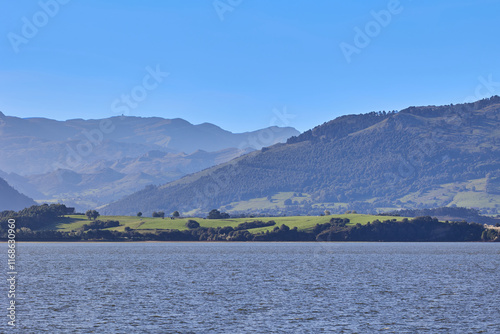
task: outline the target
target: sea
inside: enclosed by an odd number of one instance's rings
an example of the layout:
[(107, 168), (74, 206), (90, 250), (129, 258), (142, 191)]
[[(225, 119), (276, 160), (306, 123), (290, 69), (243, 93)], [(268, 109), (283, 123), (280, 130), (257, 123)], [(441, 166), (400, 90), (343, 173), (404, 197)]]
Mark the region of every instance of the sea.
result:
[[(500, 333), (500, 243), (308, 243), (304, 242), (262, 243), (255, 242), (129, 243), (88, 242), (60, 243), (16, 243), (14, 296), (8, 297), (10, 290), (7, 243), (3, 241), (0, 250), (4, 280), (0, 285), (1, 333), (311, 333)], [(15, 327), (8, 325), (10, 300), (15, 300)]]

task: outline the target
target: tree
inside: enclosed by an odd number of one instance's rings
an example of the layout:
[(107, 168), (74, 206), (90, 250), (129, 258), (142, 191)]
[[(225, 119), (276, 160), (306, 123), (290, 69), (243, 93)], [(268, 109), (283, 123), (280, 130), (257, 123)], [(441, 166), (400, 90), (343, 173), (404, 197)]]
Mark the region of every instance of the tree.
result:
[(343, 227), (347, 225), (350, 221), (348, 218), (343, 218), (345, 219), (339, 218), (332, 218), (331, 217), (330, 222), (331, 225)]
[(178, 218), (176, 217), (180, 217), (180, 215), (179, 210), (178, 212), (177, 210), (173, 212), (172, 215), (172, 216)]
[(152, 213), (152, 217), (161, 217), (163, 219), (165, 215), (166, 214), (162, 211), (157, 212), (155, 211)]
[(86, 216), (87, 216), (89, 220), (94, 220), (99, 216), (100, 216), (99, 212), (98, 212), (95, 210), (87, 210), (86, 212)]
[(216, 209), (214, 209), (210, 211), (207, 217), (209, 219), (225, 219), (230, 218), (230, 216), (229, 214), (224, 212), (222, 213), (218, 210)]
[(200, 225), (197, 221), (189, 219), (186, 224), (186, 227), (190, 228), (188, 229), (193, 229), (201, 227), (200, 226)]
[(220, 217), (220, 211), (216, 210), (218, 209), (214, 209), (210, 211), (207, 217), (209, 219), (219, 219)]
[(142, 217), (142, 212), (138, 212), (137, 215), (138, 217)]
[(287, 225), (283, 224), (282, 224), (279, 229), (279, 231), (281, 231), (286, 232), (290, 230), (290, 229)]
[(284, 205), (292, 205), (292, 201), (289, 197), (289, 199), (287, 199), (284, 201)]
[(331, 215), (331, 212), (329, 210), (325, 210), (324, 213), (325, 216)]
[[(72, 208), (67, 208), (64, 204), (51, 204), (49, 207), (50, 210), (54, 212), (59, 216), (63, 216), (69, 213), (67, 212), (72, 210), (67, 210)], [(73, 214), (74, 212), (74, 208), (71, 209), (73, 209)]]

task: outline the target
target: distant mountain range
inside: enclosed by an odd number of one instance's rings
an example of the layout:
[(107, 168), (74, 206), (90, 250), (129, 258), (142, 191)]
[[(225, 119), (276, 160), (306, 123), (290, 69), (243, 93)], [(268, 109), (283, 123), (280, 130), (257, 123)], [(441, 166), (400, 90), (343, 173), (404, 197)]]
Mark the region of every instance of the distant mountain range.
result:
[(0, 211), (9, 210), (17, 211), (22, 209), (36, 204), (34, 200), (20, 193), (9, 185), (4, 179), (0, 178)]
[(289, 139), (286, 144), (276, 144), (161, 186), (151, 186), (100, 209), (105, 214), (134, 214), (139, 211), (146, 213), (159, 210), (167, 212), (179, 210), (186, 214), (203, 213), (215, 208), (235, 213), (258, 211), (278, 214), (319, 213), (326, 209), (333, 212), (349, 209), (365, 212), (387, 211), (392, 209), (433, 207), (454, 205), (478, 208), (487, 213), (498, 214), (500, 209), (500, 97), (496, 96), (473, 103), (441, 106), (412, 107), (396, 112), (383, 112), (343, 116)]
[(289, 127), (271, 127), (247, 133), (232, 133), (212, 124), (206, 123), (194, 125), (182, 119), (146, 118), (122, 116), (96, 120), (75, 119), (66, 121), (59, 121), (43, 118), (22, 118), (7, 116), (0, 112), (0, 176), (21, 192), (40, 201), (61, 201), (80, 210), (91, 208), (111, 202), (142, 188), (149, 184), (162, 184), (227, 161), (246, 153), (287, 140), (291, 136), (300, 134), (297, 130)]

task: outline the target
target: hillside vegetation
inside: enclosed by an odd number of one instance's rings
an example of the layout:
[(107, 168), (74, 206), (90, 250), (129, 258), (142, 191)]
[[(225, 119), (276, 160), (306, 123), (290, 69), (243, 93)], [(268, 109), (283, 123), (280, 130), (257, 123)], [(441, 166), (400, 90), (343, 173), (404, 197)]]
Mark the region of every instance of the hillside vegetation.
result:
[[(359, 216), (351, 217), (363, 222), (353, 223), (349, 218), (333, 217), (327, 220), (309, 219), (304, 220), (299, 217), (292, 217), (288, 221), (293, 227), (283, 224), (279, 225), (274, 219), (268, 221), (258, 220), (253, 220), (241, 222), (234, 220), (212, 221), (208, 224), (203, 224), (193, 219), (179, 219), (174, 222), (143, 221), (135, 222), (129, 221), (123, 225), (118, 220), (99, 220), (71, 222), (76, 217), (67, 217), (58, 223), (60, 230), (45, 229), (39, 230), (23, 227), (18, 230), (16, 237), (18, 241), (131, 241), (292, 241), (428, 241), (500, 241), (499, 231), (495, 228), (489, 228), (480, 224), (463, 222), (443, 222), (431, 217), (418, 217), (411, 220), (404, 218), (399, 221), (395, 218), (391, 219), (366, 221), (368, 217)], [(8, 231), (3, 220), (0, 224), (0, 239), (6, 239)], [(71, 231), (63, 231), (70, 227), (65, 225), (71, 225)]]
[[(205, 212), (214, 207), (234, 212), (243, 212), (241, 202), (248, 204), (264, 197), (270, 204), (264, 212), (271, 214), (318, 214), (326, 208), (337, 214), (351, 208), (361, 212), (385, 211), (389, 209), (433, 207), (455, 205), (480, 208), (483, 212), (498, 214), (500, 207), (499, 181), (500, 159), (500, 97), (496, 96), (473, 103), (443, 106), (411, 107), (399, 112), (385, 112), (343, 116), (289, 139), (287, 143), (274, 145), (161, 186), (150, 186), (100, 209), (107, 214), (132, 214), (138, 211), (149, 213), (155, 210), (188, 212), (192, 214)], [(284, 193), (307, 195), (307, 200), (299, 202), (295, 195), (288, 204), (275, 198)]]
[[(44, 204), (39, 206), (32, 206), (19, 211), (0, 211), (0, 239), (5, 240), (15, 235), (16, 241), (195, 241), (500, 241), (500, 232), (497, 227), (463, 221), (457, 222), (443, 222), (429, 216), (418, 217), (411, 220), (398, 216), (375, 216), (356, 214), (290, 217), (252, 217), (232, 219), (226, 214), (213, 209), (206, 218), (180, 218), (177, 210), (170, 218), (143, 218), (139, 212), (136, 217), (124, 216), (112, 216), (102, 217), (96, 210), (88, 210), (85, 214), (67, 215), (74, 210), (62, 204)], [(163, 212), (154, 216), (165, 217)]]
[[(166, 219), (146, 217), (140, 218), (136, 216), (103, 216), (98, 218), (101, 220), (119, 221), (121, 226), (109, 228), (109, 230), (124, 231), (126, 227), (141, 232), (151, 232), (174, 229), (181, 230), (188, 230), (186, 223), (190, 220), (196, 220), (200, 225), (200, 227), (213, 228), (229, 226), (234, 228), (240, 224), (253, 221), (275, 221), (277, 226), (284, 224), (291, 228), (297, 228), (302, 231), (310, 230), (317, 224), (323, 224), (328, 222), (333, 218), (350, 219), (348, 225), (363, 224), (374, 221), (378, 219), (403, 219), (399, 216), (385, 216), (383, 217), (371, 215), (357, 214), (346, 214), (342, 215), (316, 216), (267, 217), (245, 218), (215, 219), (191, 218), (176, 218), (176, 219), (164, 218)], [(60, 219), (52, 225), (43, 228), (47, 230), (54, 230), (67, 232), (76, 231), (81, 228), (86, 224), (89, 224), (89, 220), (85, 216), (71, 215)], [(248, 230), (253, 233), (269, 230), (270, 231), (275, 227), (273, 226), (250, 229)]]
[(0, 178), (0, 211), (7, 210), (19, 210), (24, 208), (35, 204), (34, 200), (22, 194), (8, 184), (4, 179)]

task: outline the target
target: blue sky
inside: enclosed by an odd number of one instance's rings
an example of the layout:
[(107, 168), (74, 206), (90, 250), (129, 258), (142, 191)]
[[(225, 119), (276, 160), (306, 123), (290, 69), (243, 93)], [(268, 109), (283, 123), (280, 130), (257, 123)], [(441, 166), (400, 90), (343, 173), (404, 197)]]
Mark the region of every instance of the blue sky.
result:
[[(74, 118), (105, 118), (122, 113), (144, 117), (183, 118), (195, 124), (210, 122), (234, 132), (246, 131), (273, 125), (289, 125), (303, 131), (341, 115), (379, 110), (399, 110), (411, 105), (450, 104), (500, 93), (498, 14), (500, 10), (500, 2), (493, 0), (428, 0), (352, 1), (186, 0), (154, 1), (41, 0), (37, 1), (7, 1), (0, 15), (0, 110), (6, 114), (22, 117), (44, 117), (62, 120)], [(165, 72), (156, 81), (148, 72)]]

